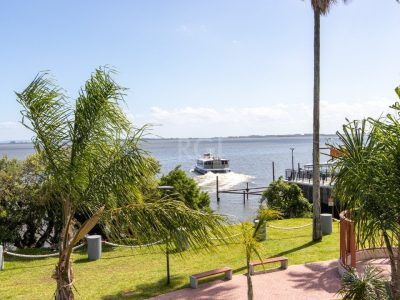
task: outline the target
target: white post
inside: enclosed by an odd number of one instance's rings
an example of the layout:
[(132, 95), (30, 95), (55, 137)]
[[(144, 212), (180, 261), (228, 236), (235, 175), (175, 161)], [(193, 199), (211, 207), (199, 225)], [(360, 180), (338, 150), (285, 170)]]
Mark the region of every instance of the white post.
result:
[(4, 269), (4, 260), (3, 247), (4, 246), (0, 245), (0, 271)]

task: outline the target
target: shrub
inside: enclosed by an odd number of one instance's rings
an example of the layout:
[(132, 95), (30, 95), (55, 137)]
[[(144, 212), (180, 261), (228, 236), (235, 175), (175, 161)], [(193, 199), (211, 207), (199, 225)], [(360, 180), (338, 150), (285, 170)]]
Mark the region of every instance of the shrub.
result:
[(188, 207), (193, 209), (200, 210), (210, 210), (210, 197), (208, 193), (201, 191), (198, 185), (194, 179), (187, 176), (185, 172), (178, 166), (166, 175), (162, 176), (160, 180), (160, 185), (165, 186), (172, 186), (175, 188), (171, 191), (169, 193), (177, 195), (179, 200), (183, 201)]
[(296, 184), (292, 184), (285, 182), (281, 177), (276, 181), (272, 182), (268, 187), (262, 194), (261, 203), (266, 202), (269, 208), (277, 210), (281, 212), (284, 218), (307, 217), (310, 215), (311, 208), (312, 206), (304, 196), (303, 197), (302, 190)]
[(382, 270), (373, 267), (369, 265), (367, 265), (364, 270), (363, 275), (358, 275), (354, 269), (348, 268), (345, 274), (342, 279), (342, 286), (338, 293), (343, 296), (342, 300), (356, 300), (360, 299), (367, 300), (378, 300), (389, 299), (388, 290), (386, 284), (386, 280), (382, 273)]
[(38, 155), (33, 155), (23, 160), (10, 159), (5, 156), (0, 159), (0, 242), (5, 243), (10, 243), (20, 248), (33, 247), (42, 247), (46, 241), (50, 243), (56, 243), (59, 239), (51, 234), (56, 227), (60, 225), (60, 220), (59, 209), (48, 204), (47, 199), (49, 196), (46, 190), (44, 167), (43, 162)]

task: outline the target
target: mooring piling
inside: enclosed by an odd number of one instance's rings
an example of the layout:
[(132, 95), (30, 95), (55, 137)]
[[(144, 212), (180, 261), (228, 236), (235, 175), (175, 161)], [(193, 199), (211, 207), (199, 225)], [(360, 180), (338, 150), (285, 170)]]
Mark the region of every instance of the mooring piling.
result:
[(275, 164), (273, 160), (272, 162), (272, 171), (273, 181), (275, 181)]
[(218, 176), (216, 176), (216, 192), (217, 202), (218, 204), (220, 200), (219, 193), (219, 185)]

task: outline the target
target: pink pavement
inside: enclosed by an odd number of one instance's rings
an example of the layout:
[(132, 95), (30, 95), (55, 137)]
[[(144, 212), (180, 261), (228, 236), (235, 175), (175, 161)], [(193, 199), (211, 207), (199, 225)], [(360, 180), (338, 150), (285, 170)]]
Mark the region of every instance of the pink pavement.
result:
[[(285, 270), (278, 269), (265, 272), (259, 272), (252, 276), (254, 291), (254, 298), (257, 299), (285, 300), (290, 299), (300, 300), (323, 299), (340, 299), (336, 293), (340, 287), (340, 278), (337, 269), (337, 260), (329, 261), (290, 266)], [(193, 300), (218, 299), (231, 300), (247, 299), (247, 284), (245, 275), (236, 275), (229, 281), (219, 280), (202, 284), (200, 280), (199, 288), (195, 289), (187, 288), (152, 298), (154, 300)]]

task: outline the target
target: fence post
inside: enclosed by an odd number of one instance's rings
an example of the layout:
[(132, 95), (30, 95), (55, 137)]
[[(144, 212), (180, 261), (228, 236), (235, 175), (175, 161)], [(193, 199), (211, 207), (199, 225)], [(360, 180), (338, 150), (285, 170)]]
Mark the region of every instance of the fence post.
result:
[(343, 265), (347, 264), (346, 263), (346, 251), (345, 240), (346, 230), (345, 225), (346, 227), (345, 219), (340, 216), (340, 257)]
[(216, 192), (217, 202), (218, 204), (220, 200), (219, 195), (219, 183), (218, 176), (216, 176)]
[(272, 165), (272, 167), (273, 181), (275, 181), (275, 165), (273, 160)]
[(356, 246), (355, 237), (354, 226), (353, 222), (351, 222), (349, 228), (350, 226), (350, 232), (349, 236), (350, 246), (351, 264), (352, 269), (353, 268), (356, 268)]
[(0, 245), (0, 271), (4, 269), (4, 260), (3, 247), (4, 246)]

